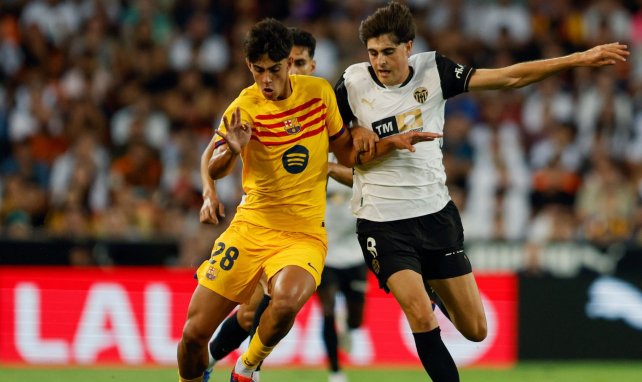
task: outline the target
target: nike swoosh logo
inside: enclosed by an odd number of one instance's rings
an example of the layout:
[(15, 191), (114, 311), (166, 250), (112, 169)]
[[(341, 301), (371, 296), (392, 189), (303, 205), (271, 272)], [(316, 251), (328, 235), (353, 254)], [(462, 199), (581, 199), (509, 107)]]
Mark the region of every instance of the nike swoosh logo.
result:
[(306, 264), (311, 267), (317, 274), (319, 273), (317, 269), (309, 262)]

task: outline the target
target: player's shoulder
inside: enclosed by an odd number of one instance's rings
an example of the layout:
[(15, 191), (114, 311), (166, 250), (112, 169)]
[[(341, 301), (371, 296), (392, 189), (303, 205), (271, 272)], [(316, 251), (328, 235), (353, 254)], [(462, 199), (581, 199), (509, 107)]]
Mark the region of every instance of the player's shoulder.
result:
[(359, 81), (364, 77), (370, 76), (368, 69), (370, 65), (366, 62), (362, 62), (350, 65), (344, 72), (343, 76), (345, 80), (355, 80)]
[(415, 68), (419, 67), (423, 67), (428, 68), (436, 65), (436, 58), (438, 53), (435, 51), (429, 51), (427, 52), (422, 52), (414, 54), (409, 57), (409, 64)]
[(253, 82), (253, 84), (245, 88), (240, 92), (238, 97), (234, 100), (236, 101), (241, 102), (247, 102), (245, 101), (253, 102), (258, 98), (262, 97), (260, 90), (257, 84)]
[(231, 114), (236, 108), (240, 108), (242, 112), (250, 112), (255, 109), (257, 105), (261, 104), (262, 96), (258, 87), (254, 84), (243, 89), (239, 94), (227, 107), (224, 113), (226, 115)]
[(255, 105), (259, 104), (263, 97), (258, 86), (255, 82), (254, 84), (243, 89), (239, 94), (233, 101), (230, 106), (245, 108)]
[(329, 82), (324, 78), (315, 76), (303, 75), (291, 75), (290, 78), (296, 84), (294, 85), (306, 88), (310, 88), (327, 87), (331, 86)]
[(323, 98), (327, 98), (330, 94), (334, 94), (332, 86), (325, 78), (305, 75), (291, 75), (292, 87), (298, 89), (296, 93), (300, 96), (304, 94), (311, 96)]

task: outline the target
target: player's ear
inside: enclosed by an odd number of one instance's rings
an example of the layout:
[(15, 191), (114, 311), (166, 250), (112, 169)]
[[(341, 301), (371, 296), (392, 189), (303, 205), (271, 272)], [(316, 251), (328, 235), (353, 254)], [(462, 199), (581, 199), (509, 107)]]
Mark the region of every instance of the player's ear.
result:
[(412, 54), (413, 40), (411, 40), (405, 43), (406, 53), (408, 57)]
[(245, 61), (247, 66), (250, 71), (252, 71), (252, 64), (247, 57), (246, 59), (245, 57)]
[(316, 68), (316, 60), (312, 59), (311, 62), (311, 71), (313, 74)]
[(288, 57), (287, 65), (288, 73), (289, 73), (292, 67), (294, 62), (294, 58), (291, 56)]

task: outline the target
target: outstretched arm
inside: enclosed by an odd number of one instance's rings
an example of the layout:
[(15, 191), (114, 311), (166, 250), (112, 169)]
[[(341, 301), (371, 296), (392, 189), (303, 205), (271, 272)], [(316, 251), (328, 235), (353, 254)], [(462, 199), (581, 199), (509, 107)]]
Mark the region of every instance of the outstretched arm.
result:
[(379, 140), (370, 151), (364, 151), (360, 150), (353, 145), (352, 138), (348, 129), (347, 131), (331, 143), (331, 148), (341, 165), (351, 168), (357, 165), (367, 163), (378, 157), (385, 155), (395, 150), (399, 150), (406, 149), (414, 153), (416, 143), (427, 141), (432, 141), (443, 136), (437, 133), (412, 131), (407, 133), (398, 134)]
[(478, 90), (485, 90), (511, 88), (519, 88), (542, 80), (554, 74), (571, 68), (584, 66), (597, 67), (612, 65), (619, 61), (625, 61), (630, 54), (626, 45), (618, 43), (612, 43), (597, 46), (585, 51), (575, 53), (565, 56), (516, 64), (502, 68), (494, 69), (477, 69), (470, 79), (468, 87), (469, 91)]
[(442, 134), (431, 132), (426, 132), (412, 131), (405, 133), (397, 134), (386, 138), (380, 139), (375, 145), (375, 149), (370, 151), (358, 152), (356, 155), (356, 164), (365, 164), (377, 158), (385, 155), (395, 150), (401, 150), (405, 149), (413, 152), (417, 151), (414, 145), (420, 142), (432, 141), (441, 138)]

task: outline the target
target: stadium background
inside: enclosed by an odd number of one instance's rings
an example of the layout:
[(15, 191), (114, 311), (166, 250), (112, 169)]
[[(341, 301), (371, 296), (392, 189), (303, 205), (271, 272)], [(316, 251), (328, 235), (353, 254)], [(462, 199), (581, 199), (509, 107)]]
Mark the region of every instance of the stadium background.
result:
[[(383, 1), (347, 1), (159, 0), (116, 1), (98, 0), (4, 0), (0, 4), (0, 361), (7, 380), (31, 380), (19, 372), (43, 367), (47, 376), (32, 380), (55, 380), (56, 372), (92, 365), (84, 374), (94, 376), (100, 367), (172, 367), (188, 297), (195, 284), (190, 273), (209, 253), (210, 246), (229, 221), (240, 198), (239, 170), (218, 183), (218, 191), (228, 211), (226, 222), (218, 227), (199, 225), (200, 191), (198, 160), (225, 107), (251, 79), (244, 64), (240, 41), (254, 21), (270, 16), (312, 32), (317, 37), (317, 74), (334, 83), (349, 64), (368, 59), (357, 35), (359, 22)], [(436, 50), (454, 60), (477, 67), (498, 67), (521, 61), (562, 55), (610, 41), (627, 42), (632, 54), (627, 63), (600, 70), (576, 69), (518, 91), (463, 94), (447, 103), (444, 148), (449, 187), (463, 217), (469, 255), (476, 271), (489, 315), (489, 339), (480, 344), (465, 343), (443, 320), (446, 341), (459, 365), (505, 371), (533, 361), (619, 361), (638, 366), (631, 381), (642, 375), (642, 169), (642, 8), (639, 1), (459, 1), (411, 0), (418, 28), (415, 51)], [(343, 355), (357, 381), (373, 366), (409, 367), (422, 376), (404, 320), (393, 301), (371, 287), (366, 314), (366, 339)], [(294, 329), (267, 363), (273, 367), (323, 368), (319, 306), (312, 300), (299, 317)], [(513, 380), (500, 373), (488, 380)], [(628, 368), (616, 363), (609, 373)]]

